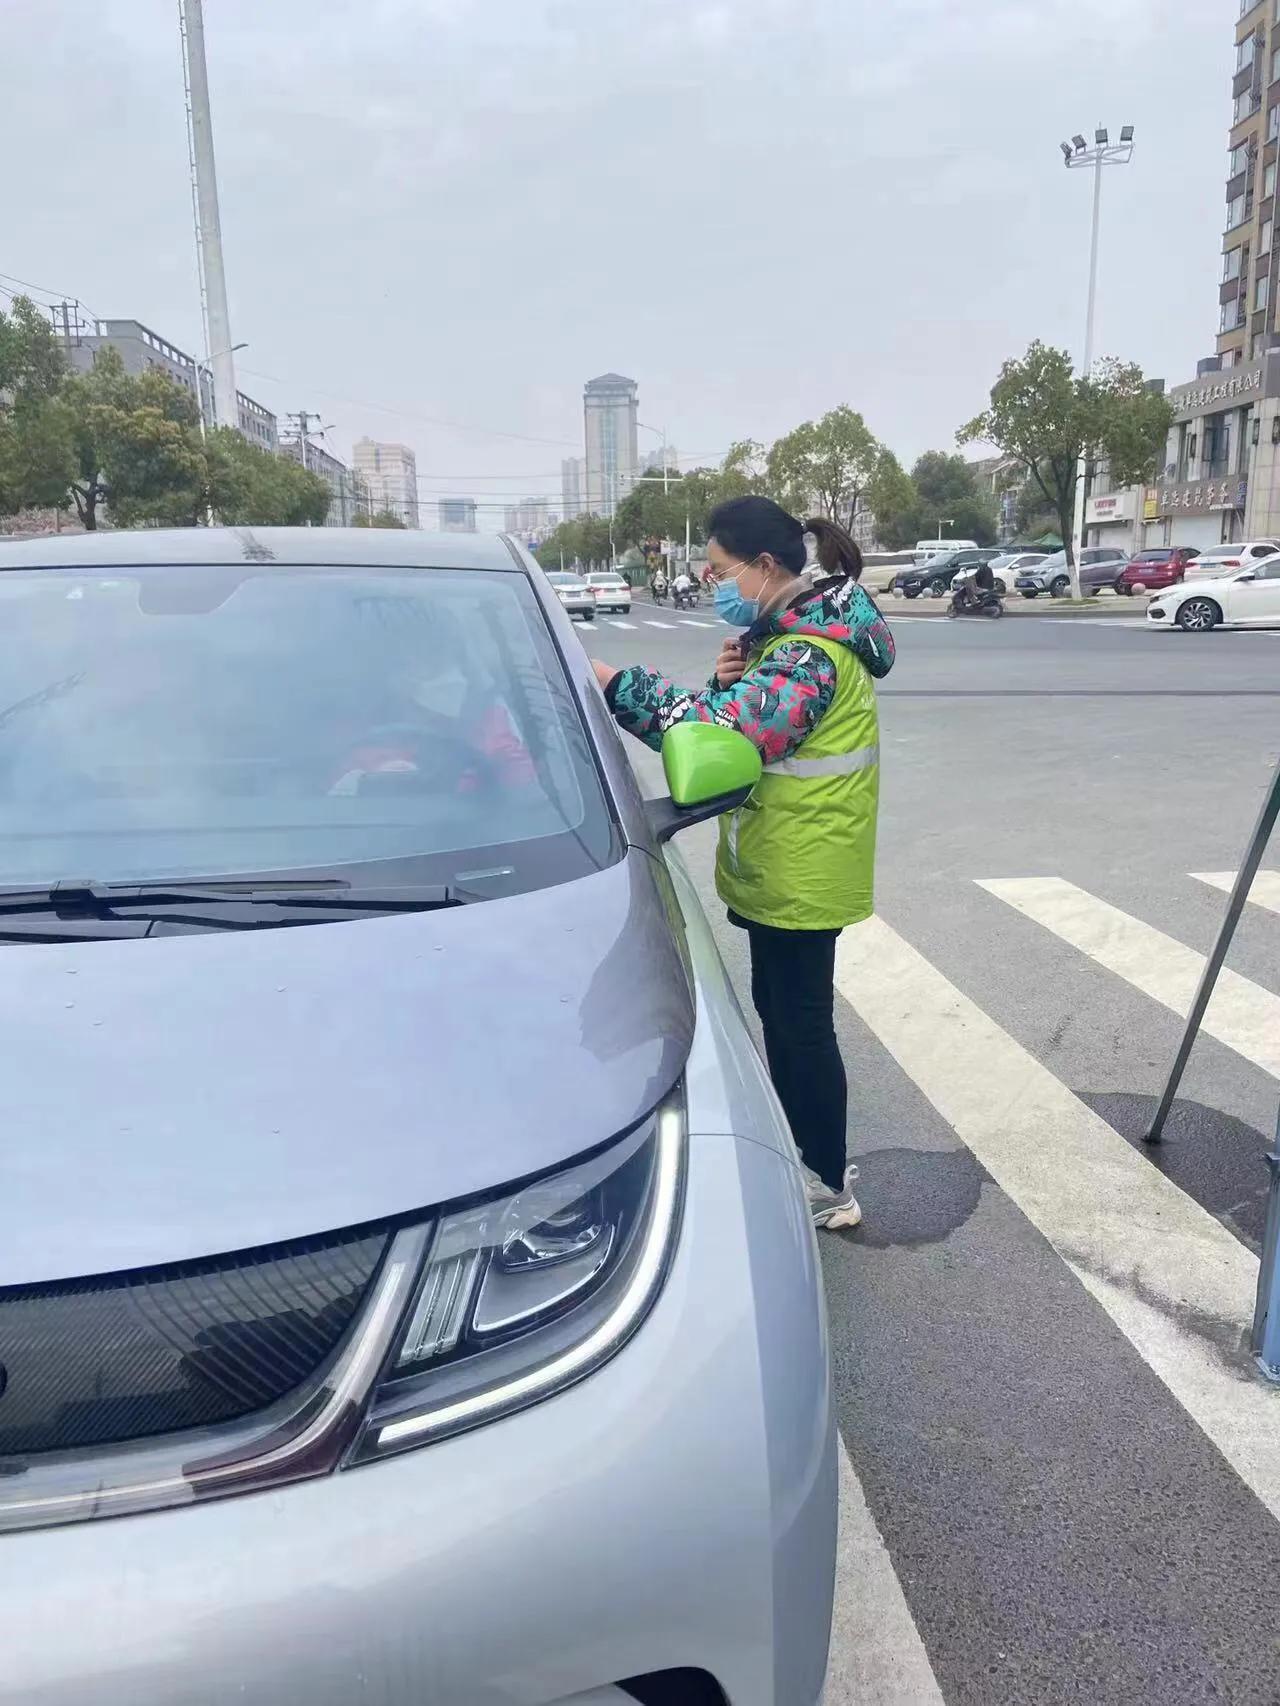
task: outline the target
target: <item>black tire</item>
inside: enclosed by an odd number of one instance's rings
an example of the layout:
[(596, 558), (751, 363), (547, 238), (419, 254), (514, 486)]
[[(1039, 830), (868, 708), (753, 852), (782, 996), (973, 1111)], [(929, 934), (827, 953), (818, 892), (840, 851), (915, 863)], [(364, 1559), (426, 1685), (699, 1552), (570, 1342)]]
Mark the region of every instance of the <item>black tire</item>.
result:
[(990, 602), (984, 606), (984, 612), (987, 617), (993, 619), (998, 619), (1002, 617), (1004, 613), (1004, 607), (1002, 602), (998, 599)]
[(1051, 583), (1049, 589), (1050, 595), (1058, 599), (1067, 596), (1071, 589), (1070, 577), (1066, 575), (1058, 575)]
[(930, 581), (928, 589), (932, 597), (939, 598), (945, 596), (949, 589), (947, 581), (940, 577)]
[(594, 621), (595, 611), (584, 611), (582, 614), (582, 621), (589, 623)]
[(1025, 599), (1035, 599), (1038, 595), (1037, 590), (1023, 590), (1021, 596)]
[(1206, 632), (1211, 630), (1222, 621), (1222, 611), (1214, 600), (1206, 597), (1187, 599), (1180, 607), (1176, 620), (1178, 626), (1185, 632)]
[(1117, 596), (1123, 596), (1127, 595), (1132, 596), (1132, 588), (1125, 583), (1119, 578), (1113, 585), (1113, 590)]

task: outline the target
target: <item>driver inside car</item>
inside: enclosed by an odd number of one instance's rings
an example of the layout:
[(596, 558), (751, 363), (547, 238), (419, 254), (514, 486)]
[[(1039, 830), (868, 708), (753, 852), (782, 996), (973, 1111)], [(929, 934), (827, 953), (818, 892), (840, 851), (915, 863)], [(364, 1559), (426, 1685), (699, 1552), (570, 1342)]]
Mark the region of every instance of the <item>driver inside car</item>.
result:
[(476, 674), (468, 670), (468, 656), (460, 628), (450, 612), (440, 611), (434, 620), (429, 646), (406, 656), (391, 673), (377, 719), (353, 740), (328, 791), (338, 796), (366, 791), (367, 778), (403, 777), (405, 788), (468, 793), (492, 786), (523, 787), (537, 780), (534, 764), (505, 703), (485, 687)]

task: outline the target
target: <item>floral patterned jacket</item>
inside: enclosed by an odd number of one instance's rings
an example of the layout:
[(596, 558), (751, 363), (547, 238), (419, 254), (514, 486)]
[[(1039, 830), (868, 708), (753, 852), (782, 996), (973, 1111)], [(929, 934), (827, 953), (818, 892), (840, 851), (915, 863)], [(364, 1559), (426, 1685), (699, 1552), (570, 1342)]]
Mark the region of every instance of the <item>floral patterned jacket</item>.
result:
[[(765, 764), (786, 758), (811, 734), (835, 696), (836, 669), (827, 652), (807, 642), (806, 636), (818, 636), (847, 646), (874, 677), (883, 678), (893, 666), (896, 651), (889, 627), (868, 593), (853, 581), (842, 579), (821, 584), (756, 623), (745, 635), (746, 656), (754, 659), (738, 682), (722, 689), (714, 677), (702, 692), (680, 687), (658, 673), (636, 665), (622, 670), (610, 680), (606, 697), (616, 719), (623, 728), (657, 750), (667, 729), (687, 719), (714, 722), (738, 729), (756, 745)], [(774, 648), (765, 660), (759, 654), (765, 640), (783, 634), (787, 642)]]

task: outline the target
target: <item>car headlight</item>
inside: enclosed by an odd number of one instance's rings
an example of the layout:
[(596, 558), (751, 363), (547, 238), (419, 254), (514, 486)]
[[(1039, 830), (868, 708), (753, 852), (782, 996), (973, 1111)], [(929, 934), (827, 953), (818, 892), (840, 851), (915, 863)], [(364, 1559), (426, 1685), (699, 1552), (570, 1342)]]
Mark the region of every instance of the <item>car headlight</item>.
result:
[[(0, 1429), (0, 1533), (184, 1505), (308, 1479), (418, 1445), (534, 1403), (590, 1374), (624, 1345), (657, 1298), (676, 1244), (684, 1193), (686, 1116), (679, 1088), (638, 1126), (581, 1161), (500, 1195), (450, 1206), (419, 1219), (151, 1271), (7, 1293), (12, 1339), (22, 1357), (49, 1339), (52, 1375), (19, 1383), (16, 1419)], [(56, 1416), (86, 1417), (78, 1439), (43, 1438), (37, 1426), (60, 1379), (76, 1403), (52, 1405)], [(152, 1433), (147, 1419), (181, 1415), (202, 1392), (215, 1394), (224, 1416)], [(268, 1401), (250, 1402), (248, 1371), (256, 1371)], [(49, 1338), (49, 1319), (58, 1322), (63, 1338)]]
[(498, 1198), (447, 1212), (435, 1227), (417, 1286), (347, 1463), (361, 1462), (474, 1426), (542, 1399), (587, 1375), (620, 1348), (646, 1314), (661, 1284), (678, 1226), (684, 1171), (683, 1105), (671, 1100), (633, 1132), (585, 1161)]

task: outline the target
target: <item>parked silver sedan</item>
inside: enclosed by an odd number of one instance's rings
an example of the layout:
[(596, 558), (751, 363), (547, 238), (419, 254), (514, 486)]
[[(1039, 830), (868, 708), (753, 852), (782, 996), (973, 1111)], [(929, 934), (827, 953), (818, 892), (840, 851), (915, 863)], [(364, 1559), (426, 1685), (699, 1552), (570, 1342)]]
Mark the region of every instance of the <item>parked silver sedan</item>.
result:
[(737, 731), (691, 723), (672, 729), (662, 754), (671, 795), (646, 804), (559, 596), (526, 553), (496, 537), (364, 530), (117, 532), (7, 546), (0, 586), (0, 686), (13, 714), (0, 723), (0, 1061), (7, 1120), (0, 1160), (0, 1700), (11, 1706), (674, 1706), (816, 1706), (822, 1690), (835, 1574), (835, 1441), (820, 1274), (801, 1167), (671, 836), (748, 798), (760, 759)]
[(597, 607), (596, 595), (586, 580), (571, 573), (552, 572), (547, 575), (547, 579), (554, 591), (558, 601), (567, 614), (579, 617), (586, 621), (594, 620)]

